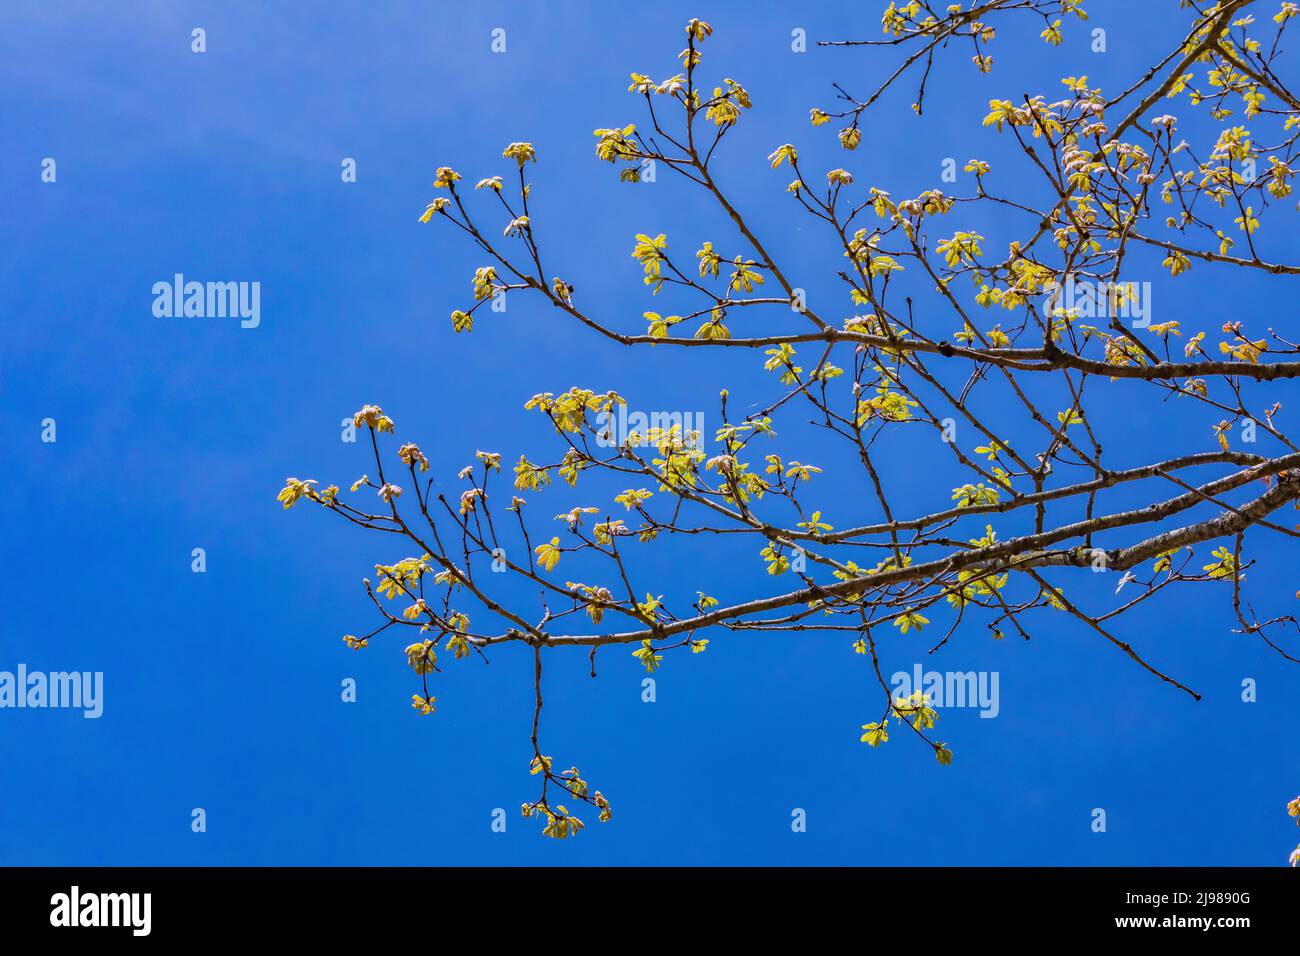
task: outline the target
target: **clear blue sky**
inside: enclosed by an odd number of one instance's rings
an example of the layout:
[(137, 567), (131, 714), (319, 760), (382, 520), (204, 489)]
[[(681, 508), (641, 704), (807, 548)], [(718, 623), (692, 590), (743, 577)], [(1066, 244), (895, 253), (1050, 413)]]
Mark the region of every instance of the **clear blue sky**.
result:
[[(637, 407), (713, 411), (719, 386), (754, 402), (773, 394), (753, 355), (618, 352), (522, 297), (467, 336), (454, 336), (447, 313), (465, 305), (477, 256), (447, 228), (418, 224), (437, 165), (455, 165), (469, 181), (508, 170), (499, 153), (510, 140), (533, 141), (537, 232), (587, 307), (634, 329), (651, 302), (628, 255), (635, 232), (666, 232), (684, 248), (735, 240), (705, 199), (668, 180), (628, 187), (592, 155), (593, 128), (642, 120), (626, 74), (671, 75), (689, 15), (713, 22), (704, 75), (739, 79), (756, 101), (723, 156), (724, 183), (837, 319), (851, 307), (835, 287), (827, 244), (796, 213), (764, 156), (783, 141), (800, 143), (815, 170), (841, 164), (901, 197), (937, 185), (942, 157), (982, 157), (1016, 175), (1012, 153), (979, 123), (989, 98), (1059, 90), (1058, 77), (1082, 72), (1109, 90), (1164, 53), (1176, 4), (1110, 2), (1088, 5), (1109, 39), (1103, 55), (1072, 22), (1057, 64), (1032, 30), (1002, 37), (993, 76), (976, 76), (963, 52), (933, 74), (926, 118), (910, 118), (904, 94), (883, 102), (861, 150), (849, 157), (806, 123), (810, 105), (830, 106), (834, 80), (861, 94), (886, 66), (874, 52), (789, 48), (793, 27), (815, 39), (879, 35), (877, 3), (673, 3), (514, 4), (330, 3), (288, 14), (257, 2), (98, 5), (12, 2), (0, 14), (0, 111), (5, 117), (0, 430), (5, 489), (0, 501), (0, 669), (104, 671), (105, 713), (96, 721), (68, 711), (0, 711), (0, 864), (1281, 864), (1295, 841), (1284, 807), (1300, 786), (1294, 727), (1299, 672), (1232, 628), (1226, 590), (1193, 589), (1123, 620), (1121, 634), (1206, 698), (1199, 704), (1155, 681), (1099, 638), (1062, 618), (1039, 616), (1032, 643), (964, 632), (926, 666), (1000, 673), (1001, 715), (943, 710), (939, 729), (957, 754), (949, 769), (903, 738), (873, 752), (857, 740), (880, 700), (842, 635), (785, 638), (713, 634), (708, 654), (667, 658), (653, 705), (640, 701), (642, 671), (624, 648), (602, 655), (593, 681), (582, 652), (549, 655), (544, 748), (565, 768), (574, 762), (614, 801), (615, 821), (558, 845), (517, 814), (534, 789), (529, 775), (530, 657), (520, 645), (456, 665), (438, 683), (439, 713), (421, 719), (408, 706), (414, 684), (396, 639), (353, 654), (339, 640), (372, 620), (360, 578), (404, 554), (304, 506), (284, 514), (274, 499), (287, 474), (346, 484), (370, 467), (359, 448), (340, 443), (338, 421), (366, 402), (380, 403), (429, 455), (444, 490), (478, 447), (540, 459), (556, 446), (521, 404), (536, 391), (617, 387)], [(1157, 318), (1211, 331), (1232, 315), (1283, 326), (1294, 313), (1294, 282), (1201, 271), (1193, 283), (1157, 285)], [(750, 548), (713, 553), (688, 540), (643, 563), (657, 593), (735, 598), (775, 588)], [(1122, 384), (1105, 400), (1111, 465), (1136, 465), (1181, 434), (1195, 451), (1213, 448), (1209, 426)], [(151, 286), (179, 272), (196, 279), (260, 281), (262, 325), (153, 317)], [(1293, 606), (1295, 548), (1255, 533), (1249, 586), (1264, 610)], [(859, 474), (827, 474), (822, 500), (840, 524), (874, 515)], [(889, 476), (907, 513), (923, 513), (952, 482), (899, 464)], [(1110, 607), (1114, 580), (1056, 579), (1093, 608)], [(910, 669), (928, 645), (897, 640), (887, 670)], [(561, 491), (536, 503), (538, 521), (582, 501)], [(57, 444), (39, 441), (43, 418), (57, 419)], [(207, 29), (207, 53), (190, 52), (192, 28)], [(494, 27), (508, 31), (504, 56), (488, 49)], [(42, 158), (57, 160), (57, 183), (40, 182)], [(190, 572), (194, 547), (207, 549), (207, 573)], [(508, 810), (507, 833), (490, 831), (494, 807)], [(357, 160), (358, 182), (340, 182), (343, 158)], [(1246, 677), (1259, 682), (1258, 703), (1239, 700)], [(791, 832), (791, 809), (807, 810), (807, 833)], [(194, 807), (207, 810), (207, 833), (190, 832)], [(1095, 807), (1107, 810), (1108, 832), (1090, 832)], [(342, 703), (339, 682), (351, 677), (360, 699)], [(1270, 393), (1295, 407), (1295, 385)]]

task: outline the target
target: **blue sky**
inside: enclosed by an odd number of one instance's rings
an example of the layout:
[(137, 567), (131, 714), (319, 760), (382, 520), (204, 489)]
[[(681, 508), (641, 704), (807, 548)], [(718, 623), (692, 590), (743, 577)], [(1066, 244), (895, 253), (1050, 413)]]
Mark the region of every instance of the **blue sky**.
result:
[[(360, 448), (339, 441), (340, 419), (375, 401), (428, 453), (443, 491), (479, 447), (540, 460), (557, 446), (522, 405), (534, 392), (617, 388), (635, 407), (715, 411), (719, 386), (747, 405), (773, 396), (755, 355), (619, 351), (523, 297), (456, 337), (446, 316), (466, 304), (477, 256), (447, 228), (418, 223), (437, 166), (453, 165), (469, 180), (509, 171), (499, 152), (515, 139), (536, 144), (534, 218), (541, 241), (590, 309), (635, 330), (652, 302), (629, 255), (634, 233), (666, 233), (684, 249), (736, 240), (708, 200), (669, 180), (629, 187), (592, 154), (592, 129), (642, 120), (626, 74), (671, 75), (689, 15), (712, 22), (704, 75), (739, 79), (756, 103), (724, 148), (721, 182), (836, 320), (850, 313), (833, 277), (834, 250), (796, 212), (765, 155), (794, 140), (814, 170), (840, 165), (902, 197), (938, 185), (941, 158), (1002, 160), (1014, 187), (1014, 155), (979, 123), (990, 97), (1056, 91), (1067, 73), (1115, 90), (1186, 29), (1171, 4), (1094, 3), (1090, 25), (1109, 31), (1104, 55), (1074, 23), (1055, 59), (1027, 23), (994, 46), (995, 73), (978, 77), (962, 52), (935, 69), (923, 120), (906, 113), (909, 94), (887, 96), (851, 157), (806, 123), (809, 106), (830, 106), (834, 80), (862, 94), (887, 65), (879, 52), (789, 48), (794, 27), (814, 40), (877, 35), (878, 14), (835, 3), (587, 4), (476, 4), (450, 15), (419, 3), (332, 3), (291, 15), (253, 2), (124, 5), (9, 3), (0, 15), (0, 105), (6, 118), (0, 427), (4, 463), (0, 669), (103, 671), (106, 709), (97, 721), (69, 711), (0, 710), (0, 864), (1266, 864), (1283, 862), (1294, 834), (1283, 808), (1300, 786), (1293, 717), (1300, 673), (1233, 627), (1226, 590), (1188, 589), (1122, 620), (1121, 635), (1205, 697), (1199, 704), (1155, 681), (1097, 636), (1062, 618), (1039, 617), (1031, 643), (964, 631), (926, 667), (1000, 673), (1001, 714), (943, 710), (939, 728), (957, 755), (948, 769), (904, 738), (872, 752), (857, 740), (879, 699), (844, 636), (713, 635), (709, 653), (667, 658), (653, 705), (641, 702), (642, 670), (623, 648), (600, 655), (594, 681), (581, 651), (548, 656), (544, 745), (563, 767), (574, 763), (614, 801), (615, 821), (559, 845), (517, 814), (534, 792), (528, 773), (532, 659), (521, 645), (458, 664), (440, 679), (435, 717), (411, 711), (412, 677), (396, 639), (354, 654), (338, 640), (372, 620), (360, 578), (407, 553), (303, 507), (284, 513), (274, 499), (287, 474), (346, 484), (371, 467)], [(1294, 309), (1293, 281), (1204, 270), (1191, 283), (1156, 283), (1158, 318), (1210, 331), (1230, 316), (1281, 325)], [(1209, 424), (1123, 384), (1097, 396), (1112, 466), (1139, 465), (1156, 449), (1212, 450)], [(751, 547), (706, 549), (692, 539), (655, 551), (637, 564), (656, 593), (735, 599), (775, 589)], [(153, 317), (151, 286), (179, 271), (189, 278), (261, 282), (261, 325)], [(1255, 532), (1249, 586), (1264, 610), (1290, 611), (1296, 586), (1291, 545)], [(903, 438), (886, 474), (907, 514), (927, 511), (953, 484)], [(858, 473), (828, 468), (820, 503), (842, 525), (878, 518)], [(1094, 609), (1113, 606), (1113, 581), (1055, 578)], [(929, 645), (896, 640), (885, 668), (910, 670)], [(536, 506), (535, 521), (584, 501), (560, 489)], [(830, 463), (832, 452), (806, 435), (807, 460)], [(1015, 232), (994, 221), (985, 233), (1000, 246)], [(1295, 405), (1295, 385), (1282, 383), (1268, 395)], [(57, 160), (57, 183), (40, 181), (43, 158)], [(807, 833), (791, 832), (792, 809), (807, 810)], [(57, 420), (57, 443), (40, 442), (44, 418)], [(207, 53), (190, 51), (193, 28), (206, 29)], [(207, 573), (191, 573), (194, 547), (206, 549)], [(1258, 681), (1258, 702), (1241, 702), (1244, 678)], [(343, 158), (356, 159), (357, 182), (340, 181)], [(357, 681), (357, 702), (339, 700), (344, 678)], [(490, 829), (495, 807), (508, 810), (507, 832)], [(202, 807), (208, 831), (191, 833), (191, 810)], [(488, 47), (496, 27), (507, 30), (504, 55)], [(1107, 833), (1089, 828), (1096, 807), (1107, 810)], [(1265, 240), (1294, 249), (1294, 227)], [(1131, 507), (1140, 491), (1108, 499)]]

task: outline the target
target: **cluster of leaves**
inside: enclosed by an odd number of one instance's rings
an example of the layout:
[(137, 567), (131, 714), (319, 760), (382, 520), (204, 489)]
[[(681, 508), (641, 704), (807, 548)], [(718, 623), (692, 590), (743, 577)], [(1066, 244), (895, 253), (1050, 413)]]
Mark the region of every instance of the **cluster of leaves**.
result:
[[(736, 417), (723, 388), (712, 437), (668, 420), (611, 440), (609, 421), (627, 402), (618, 392), (580, 388), (535, 394), (525, 407), (546, 418), (560, 450), (540, 463), (520, 455), (504, 490), (500, 452), (482, 452), (458, 476), (467, 486), (455, 503), (432, 491), (428, 459), (410, 442), (397, 449), (419, 516), (398, 509), (406, 490), (388, 480), (379, 440), (395, 426), (375, 405), (354, 418), (369, 431), (377, 481), (363, 475), (350, 488), (374, 490), (380, 506), (360, 506), (331, 485), (290, 478), (280, 496), (286, 508), (305, 498), (361, 527), (404, 536), (422, 555), (377, 568), (379, 628), (344, 640), (358, 650), (391, 625), (421, 629), (406, 656), (423, 683), (414, 708), (431, 714), (439, 644), (457, 660), (512, 641), (533, 648), (539, 719), (543, 650), (584, 647), (623, 646), (652, 674), (673, 650), (705, 651), (704, 632), (844, 632), (869, 665), (884, 705), (861, 739), (876, 748), (903, 724), (946, 765), (953, 751), (930, 735), (938, 715), (925, 697), (895, 698), (881, 670), (885, 636), (911, 643), (949, 619), (932, 652), (975, 620), (996, 640), (1010, 631), (1026, 639), (1040, 614), (1069, 616), (1167, 685), (1200, 696), (1147, 661), (1111, 622), (1176, 585), (1226, 589), (1241, 630), (1294, 662), (1273, 634), (1300, 629), (1290, 613), (1261, 620), (1243, 594), (1245, 533), (1297, 534), (1271, 516), (1300, 500), (1300, 451), (1281, 430), (1279, 401), (1250, 406), (1273, 383), (1300, 376), (1300, 346), (1240, 321), (1223, 322), (1216, 350), (1200, 330), (1173, 356), (1182, 323), (1168, 320), (1139, 330), (1121, 321), (1139, 291), (1119, 277), (1136, 248), (1162, 260), (1170, 282), (1211, 270), (1300, 276), (1300, 265), (1265, 258), (1261, 236), (1289, 202), (1300, 133), (1300, 105), (1275, 71), (1280, 40), (1296, 12), (1286, 3), (1260, 35), (1242, 0), (1189, 6), (1190, 28), (1161, 63), (1114, 96), (1076, 75), (1063, 77), (1064, 94), (992, 100), (979, 128), (1013, 142), (1025, 168), (1007, 172), (1008, 194), (991, 162), (969, 159), (973, 190), (960, 196), (929, 189), (906, 199), (844, 167), (828, 170), (823, 188), (791, 142), (770, 152), (770, 167), (794, 173), (786, 193), (838, 249), (827, 276), (839, 289), (836, 318), (816, 310), (715, 178), (717, 147), (756, 104), (735, 79), (704, 85), (699, 76), (709, 24), (690, 20), (679, 70), (664, 80), (633, 72), (629, 91), (643, 101), (649, 122), (596, 129), (595, 155), (633, 183), (650, 161), (712, 198), (734, 242), (702, 237), (681, 248), (665, 234), (636, 233), (629, 250), (647, 294), (669, 301), (628, 328), (580, 304), (568, 276), (545, 269), (525, 169), (539, 159), (533, 144), (512, 142), (503, 153), (518, 181), (484, 177), (488, 211), (475, 210), (456, 170), (440, 167), (423, 221), (449, 224), (485, 256), (472, 278), (472, 300), (450, 315), (456, 333), (470, 333), (481, 305), (502, 295), (535, 295), (591, 334), (628, 347), (703, 348), (757, 355), (775, 393)], [(843, 109), (810, 111), (814, 129), (839, 121), (838, 148), (854, 154), (871, 104), (916, 68), (919, 115), (933, 58), (953, 41), (972, 43), (976, 70), (990, 74), (997, 18), (1031, 14), (1044, 19), (1043, 42), (1059, 45), (1063, 18), (1086, 18), (1081, 0), (991, 0), (938, 12), (916, 1), (884, 11), (885, 40), (842, 42), (912, 50), (873, 95), (859, 99), (840, 89)], [(723, 602), (700, 591), (676, 597), (638, 584), (633, 551), (706, 534), (739, 535), (773, 580), (798, 580), (790, 589)], [(1116, 467), (1103, 454), (1103, 422), (1084, 397), (1115, 382), (1207, 414), (1207, 429), (1158, 459)], [(878, 520), (836, 528), (845, 504), (820, 494), (822, 469), (777, 437), (777, 415), (801, 407), (844, 448), (844, 467), (861, 468)], [(935, 452), (961, 475), (948, 498), (927, 514), (897, 517), (887, 448), (905, 429), (930, 431)], [(544, 817), (547, 836), (568, 837), (583, 825), (545, 795), (554, 786), (608, 818), (608, 802), (573, 770), (556, 776), (538, 746), (535, 718), (533, 768), (544, 790), (523, 812)], [(1050, 576), (1118, 571), (1117, 607), (1089, 611)], [(530, 498), (557, 486), (591, 497), (556, 516), (560, 533), (542, 532), (525, 515)], [(1202, 153), (1177, 135), (1178, 119), (1155, 109), (1181, 99), (1218, 130)], [(542, 593), (540, 608), (516, 607), (480, 570), (487, 561)], [(1108, 511), (1105, 494), (1118, 486), (1147, 488), (1144, 507)], [(1271, 452), (1234, 450), (1228, 438), (1242, 422), (1257, 428)], [(986, 212), (1000, 229), (1021, 230), (1003, 254), (994, 251), (978, 215)], [(1076, 282), (1108, 290), (1085, 306), (1062, 307), (1061, 293)], [(775, 333), (745, 331), (759, 315), (794, 316), (795, 328)], [(933, 296), (921, 314), (901, 288), (909, 275)], [(1000, 536), (990, 521), (1023, 516), (1028, 530)], [(1197, 572), (1194, 547), (1220, 542)], [(397, 615), (379, 599), (411, 602)], [(506, 512), (522, 546), (506, 540)], [(1233, 493), (1263, 483), (1252, 499)], [(953, 440), (954, 423), (974, 440)]]

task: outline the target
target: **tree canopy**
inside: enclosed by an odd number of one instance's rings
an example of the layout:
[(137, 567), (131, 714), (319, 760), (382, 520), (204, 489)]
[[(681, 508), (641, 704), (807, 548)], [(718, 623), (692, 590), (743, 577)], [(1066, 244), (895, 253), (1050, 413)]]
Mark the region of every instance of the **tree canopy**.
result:
[[(552, 652), (624, 647), (653, 675), (673, 653), (706, 653), (711, 637), (738, 632), (843, 632), (845, 654), (862, 655), (876, 689), (863, 714), (861, 741), (874, 748), (901, 734), (930, 749), (941, 766), (954, 758), (925, 692), (895, 696), (884, 664), (901, 638), (939, 648), (964, 629), (1028, 639), (1040, 620), (1068, 617), (1175, 693), (1199, 693), (1145, 654), (1123, 627), (1127, 610), (1190, 588), (1229, 604), (1240, 631), (1294, 664), (1298, 626), (1282, 595), (1249, 595), (1250, 537), (1296, 538), (1300, 450), (1287, 436), (1279, 387), (1300, 375), (1300, 347), (1255, 315), (1200, 329), (1150, 311), (1150, 286), (1263, 275), (1285, 285), (1300, 271), (1287, 257), (1300, 104), (1278, 73), (1300, 7), (1288, 1), (1257, 15), (1253, 1), (1185, 2), (1186, 33), (1168, 37), (1167, 54), (1120, 89), (1101, 90), (1067, 63), (1052, 88), (1024, 93), (1011, 76), (971, 132), (1015, 143), (1011, 169), (972, 156), (962, 167), (967, 188), (905, 196), (869, 178), (872, 137), (925, 115), (928, 77), (939, 56), (970, 56), (971, 70), (997, 78), (997, 33), (1029, 19), (1050, 48), (1087, 19), (1084, 0), (989, 0), (934, 6), (914, 0), (884, 8), (879, 38), (822, 42), (886, 68), (873, 90), (836, 89), (810, 111), (808, 136), (837, 136), (844, 167), (811, 170), (795, 141), (771, 144), (771, 181), (729, 187), (724, 139), (760, 104), (733, 78), (745, 64), (709, 65), (710, 24), (691, 19), (672, 75), (632, 73), (628, 91), (640, 106), (635, 120), (595, 130), (594, 158), (630, 184), (653, 174), (708, 197), (726, 228), (703, 238), (629, 232), (630, 253), (640, 271), (638, 318), (584, 307), (582, 274), (546, 243), (546, 225), (529, 210), (538, 153), (530, 142), (508, 143), (501, 168), (470, 175), (440, 166), (422, 221), (450, 230), (483, 255), (465, 299), (449, 316), (455, 333), (471, 334), (503, 296), (537, 296), (580, 337), (594, 336), (636, 350), (704, 349), (757, 362), (771, 375), (768, 394), (732, 397), (720, 376), (715, 428), (653, 415), (636, 419), (618, 391), (540, 391), (525, 405), (555, 438), (549, 459), (484, 450), (459, 473), (460, 497), (435, 493), (426, 456), (378, 405), (364, 405), (353, 420), (370, 438), (369, 472), (346, 486), (290, 477), (279, 497), (285, 508), (305, 500), (373, 533), (391, 556), (366, 583), (377, 626), (343, 641), (358, 650), (391, 629), (415, 632), (404, 653), (417, 681), (414, 710), (433, 714), (437, 681), (454, 679), (452, 662), (520, 643), (532, 654), (536, 687), (531, 766), (541, 792), (522, 807), (554, 838), (577, 833), (582, 803), (607, 822), (611, 804), (575, 767), (562, 771), (540, 740), (544, 662)], [(771, 586), (740, 601), (660, 590), (635, 564), (638, 549), (709, 549), (723, 535), (748, 541)], [(773, 189), (789, 193), (790, 220), (818, 230), (838, 252), (816, 279), (790, 270), (744, 210), (743, 192)], [(1117, 390), (1154, 408), (1175, 403), (1200, 426), (1173, 429), (1144, 462), (1115, 462), (1103, 449), (1122, 421), (1096, 408)], [(930, 436), (913, 468), (951, 476), (951, 493), (923, 513), (899, 512), (890, 443), (920, 433)], [(868, 517), (818, 492), (823, 468), (859, 469)], [(1112, 574), (1116, 597), (1104, 608), (1071, 595), (1071, 575)], [(552, 484), (579, 488), (588, 503), (552, 516), (538, 513)], [(806, 460), (800, 426), (838, 442), (838, 460)], [(888, 90), (914, 88), (913, 116), (877, 116)], [(505, 579), (526, 580), (542, 596), (526, 605), (502, 595)], [(1140, 489), (1142, 505), (1112, 505), (1113, 489)], [(838, 299), (807, 294), (814, 281), (839, 290)]]

